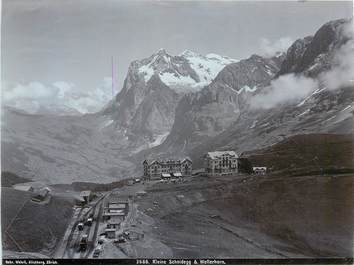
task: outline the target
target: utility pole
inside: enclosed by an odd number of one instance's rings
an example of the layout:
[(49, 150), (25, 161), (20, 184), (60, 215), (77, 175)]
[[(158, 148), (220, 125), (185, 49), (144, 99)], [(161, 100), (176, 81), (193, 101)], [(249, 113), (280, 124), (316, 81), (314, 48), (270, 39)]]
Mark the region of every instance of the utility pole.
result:
[(112, 83), (112, 100), (114, 96), (114, 66), (113, 55), (111, 58), (111, 69)]

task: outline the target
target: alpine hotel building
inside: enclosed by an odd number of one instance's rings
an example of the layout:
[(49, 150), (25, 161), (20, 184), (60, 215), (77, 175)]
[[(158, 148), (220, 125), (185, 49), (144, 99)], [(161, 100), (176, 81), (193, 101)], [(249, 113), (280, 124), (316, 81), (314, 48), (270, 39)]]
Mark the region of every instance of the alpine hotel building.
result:
[(143, 164), (144, 172), (144, 179), (160, 179), (164, 177), (168, 178), (169, 177), (178, 177), (191, 176), (192, 172), (192, 161), (188, 158), (181, 160), (168, 160), (164, 161), (160, 160), (154, 160), (152, 161), (144, 160)]
[(207, 174), (214, 175), (230, 175), (238, 173), (238, 155), (233, 151), (216, 151), (212, 152), (208, 152), (205, 157), (205, 170)]

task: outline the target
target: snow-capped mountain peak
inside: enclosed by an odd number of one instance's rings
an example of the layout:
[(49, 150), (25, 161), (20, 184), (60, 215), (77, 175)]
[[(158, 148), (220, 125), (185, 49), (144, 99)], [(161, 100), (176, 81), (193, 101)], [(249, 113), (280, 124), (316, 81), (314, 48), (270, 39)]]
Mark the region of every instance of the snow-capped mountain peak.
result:
[(187, 50), (183, 51), (180, 55), (180, 56), (185, 57), (192, 57), (201, 56), (201, 55), (193, 51), (189, 50)]
[(158, 75), (162, 82), (179, 93), (194, 92), (199, 90), (210, 83), (225, 66), (231, 63), (237, 62), (238, 61), (231, 58), (212, 53), (205, 56), (189, 50), (185, 51), (179, 55), (173, 56), (167, 53), (165, 49), (160, 49), (155, 53), (149, 57), (140, 61), (136, 61), (138, 64), (137, 72), (144, 78), (144, 82), (147, 83), (155, 73)]

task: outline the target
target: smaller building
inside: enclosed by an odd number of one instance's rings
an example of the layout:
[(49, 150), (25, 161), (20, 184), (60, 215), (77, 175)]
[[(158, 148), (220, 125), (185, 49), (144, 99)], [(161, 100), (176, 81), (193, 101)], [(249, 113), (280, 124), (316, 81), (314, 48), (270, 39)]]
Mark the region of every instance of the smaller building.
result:
[(253, 173), (257, 175), (265, 175), (267, 172), (267, 167), (253, 167), (252, 170), (253, 168)]
[(122, 221), (122, 219), (118, 216), (113, 216), (109, 221), (108, 219), (107, 228), (110, 228), (119, 229), (120, 225)]
[(108, 203), (108, 209), (123, 209), (123, 210), (127, 208), (127, 206), (128, 202), (112, 202)]
[(118, 221), (118, 219), (122, 221), (124, 218), (126, 214), (127, 210), (128, 202), (110, 202), (104, 210), (103, 217), (104, 220), (109, 220), (113, 218), (116, 218)]
[(105, 211), (102, 216), (103, 216), (103, 220), (109, 220), (114, 217), (121, 218), (119, 219), (124, 220), (126, 214), (124, 213), (126, 212), (109, 212)]
[(105, 231), (107, 238), (114, 239), (116, 236), (116, 229), (114, 228), (106, 228)]
[(19, 184), (13, 185), (13, 188), (17, 190), (29, 192), (34, 192), (34, 189), (30, 184), (23, 183)]
[(32, 201), (39, 202), (41, 202), (45, 200), (49, 194), (51, 190), (47, 187), (43, 188), (36, 192), (34, 196), (32, 197)]
[(93, 194), (91, 191), (87, 190), (86, 191), (82, 191), (80, 194), (80, 196), (85, 202), (86, 203), (90, 202), (92, 200)]

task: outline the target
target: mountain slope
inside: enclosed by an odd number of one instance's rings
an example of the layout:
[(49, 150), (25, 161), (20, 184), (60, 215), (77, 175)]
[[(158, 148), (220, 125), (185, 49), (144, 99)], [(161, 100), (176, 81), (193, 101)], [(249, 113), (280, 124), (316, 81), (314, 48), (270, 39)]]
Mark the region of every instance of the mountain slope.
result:
[[(353, 107), (354, 97), (354, 84), (350, 81), (352, 73), (348, 70), (349, 64), (337, 65), (336, 57), (352, 41), (345, 32), (345, 28), (348, 24), (348, 20), (338, 20), (327, 23), (312, 37), (305, 38), (306, 43), (297, 41), (289, 48), (285, 59), (277, 76), (283, 76), (279, 73), (309, 76), (313, 80), (320, 80), (317, 88), (304, 98), (287, 102), (265, 109), (246, 108), (237, 121), (217, 136), (202, 143), (188, 153), (195, 160), (197, 164), (201, 165), (201, 153), (214, 149), (234, 149), (240, 152), (264, 147), (280, 141), (284, 135), (288, 136), (306, 133), (340, 133), (345, 134), (354, 132), (354, 111)], [(327, 87), (326, 76), (337, 70), (338, 66), (342, 73), (349, 73), (349, 75), (338, 75), (338, 85), (334, 88)], [(331, 42), (319, 43), (324, 33), (333, 32), (329, 34)], [(296, 47), (302, 47), (295, 53)], [(352, 56), (352, 52), (347, 56)], [(304, 59), (305, 57), (313, 60)], [(316, 48), (320, 50), (315, 52)]]
[[(130, 67), (122, 90), (113, 101), (98, 113), (79, 116), (58, 116), (45, 112), (33, 115), (11, 108), (3, 108), (2, 115), (2, 154), (2, 169), (31, 179), (54, 183), (66, 183), (74, 181), (109, 182), (116, 181), (130, 176), (135, 169), (132, 159), (133, 154), (143, 149), (158, 145), (164, 140), (172, 127), (177, 103), (184, 93), (183, 81), (179, 87), (170, 87), (163, 82), (166, 73), (174, 73), (179, 78), (192, 78), (195, 85), (190, 89), (197, 89), (214, 78), (218, 70), (234, 60), (216, 55), (203, 56), (190, 52), (185, 52), (181, 55), (175, 56), (168, 55), (165, 50), (160, 50), (149, 58), (133, 62)], [(147, 78), (150, 70), (154, 72)], [(198, 65), (198, 70), (192, 70)], [(145, 68), (146, 72), (141, 70)]]
[(1, 147), (2, 155), (1, 160), (2, 170), (12, 172), (23, 177), (50, 183), (68, 183), (81, 180), (96, 182), (110, 182), (119, 180), (134, 169), (134, 165), (128, 160), (125, 151), (128, 147), (129, 143), (123, 131), (116, 127), (109, 117), (98, 115), (86, 115), (78, 117), (72, 116), (30, 115), (13, 109), (2, 108), (2, 126), (1, 130), (2, 142)]
[(340, 48), (343, 45), (349, 40), (347, 29), (344, 25), (347, 25), (352, 22), (347, 19), (341, 19), (332, 21), (325, 24), (317, 31), (313, 37), (311, 36), (298, 40), (288, 49), (286, 58), (277, 76), (288, 73), (302, 73), (309, 76), (316, 76), (320, 73), (331, 68), (335, 54)]
[[(130, 67), (123, 89), (111, 103), (99, 113), (80, 116), (31, 115), (8, 108), (4, 108), (2, 114), (2, 154), (2, 169), (27, 178), (55, 183), (66, 183), (74, 181), (109, 182), (132, 176), (134, 172), (141, 174), (140, 164), (146, 155), (161, 156), (171, 156), (189, 155), (194, 159), (195, 167), (201, 164), (201, 156), (207, 151), (219, 149), (234, 149), (239, 152), (260, 148), (280, 141), (284, 135), (288, 136), (307, 133), (340, 133), (344, 134), (353, 132), (354, 96), (353, 78), (350, 63), (341, 64), (338, 60), (338, 54), (345, 59), (352, 58), (353, 53), (350, 48), (353, 40), (345, 33), (346, 20), (328, 22), (312, 37), (299, 40), (290, 47), (287, 54), (272, 58), (264, 58), (254, 55), (247, 59), (224, 66), (230, 59), (214, 55), (201, 57), (188, 52), (178, 56), (171, 56), (162, 50), (149, 58), (133, 62)], [(288, 76), (300, 77), (316, 81), (317, 87), (305, 97), (266, 108), (255, 108), (250, 103), (253, 98), (262, 97), (272, 92), (272, 86), (276, 78)], [(220, 62), (219, 67), (223, 69), (215, 76), (206, 77), (205, 81), (214, 80), (202, 89), (193, 85), (188, 85), (194, 93), (187, 93), (184, 85), (173, 86), (163, 78), (165, 73), (172, 73), (177, 79), (190, 78), (201, 85), (203, 75), (211, 71), (214, 60)], [(194, 69), (198, 60), (206, 62), (198, 71)], [(332, 74), (331, 82), (342, 81), (335, 86), (326, 84)], [(295, 84), (295, 89), (301, 89), (301, 85)]]
[(282, 55), (272, 58), (264, 58), (258, 55), (254, 55), (249, 58), (226, 66), (217, 76), (212, 83), (196, 93), (185, 95), (179, 102), (177, 107), (173, 126), (170, 133), (165, 141), (158, 149), (154, 149), (152, 152), (186, 153), (190, 149), (199, 144), (210, 137), (214, 137), (229, 127), (233, 122), (237, 121), (248, 99), (252, 94), (256, 94), (269, 84), (274, 75), (279, 71), (282, 60), (284, 56)]
[(248, 158), (253, 165), (262, 165), (267, 167), (273, 174), (276, 173), (291, 175), (310, 174), (317, 174), (330, 173), (328, 174), (354, 172), (354, 152), (353, 154), (354, 139), (352, 134), (343, 135), (341, 134), (310, 134), (300, 135), (289, 137), (274, 145), (265, 148), (244, 153), (243, 156)]
[(222, 68), (226, 65), (236, 61), (232, 59), (214, 54), (209, 54), (205, 56), (189, 51), (185, 51), (181, 55), (175, 56), (169, 55), (164, 49), (160, 49), (158, 52), (147, 58), (132, 62), (129, 68), (122, 91), (118, 94), (114, 102), (111, 102), (101, 113), (111, 116), (118, 126), (126, 129), (126, 135), (134, 140), (134, 147), (139, 149), (158, 144), (169, 132), (172, 126), (178, 101), (185, 93), (198, 91), (204, 86), (210, 83)]
[[(353, 133), (353, 112), (354, 92), (350, 69), (350, 63), (338, 61), (338, 54), (343, 54), (343, 49), (348, 53), (348, 46), (353, 41), (347, 31), (349, 20), (335, 20), (327, 23), (320, 28), (313, 37), (307, 37), (294, 43), (288, 50), (285, 58), (263, 59), (257, 56), (253, 56), (246, 60), (229, 65), (223, 69), (211, 84), (199, 92), (184, 96), (177, 107), (175, 121), (171, 132), (162, 145), (148, 152), (143, 152), (143, 155), (161, 156), (174, 154), (189, 155), (194, 159), (196, 166), (201, 166), (202, 156), (205, 152), (220, 149), (234, 149), (240, 152), (266, 146), (281, 141), (283, 135), (289, 136), (301, 133)], [(288, 75), (293, 75), (295, 82), (300, 78), (310, 81), (317, 85), (306, 95), (301, 98), (282, 102), (266, 108), (253, 106), (249, 103), (257, 96), (260, 100), (265, 95), (272, 95), (273, 83), (278, 77), (283, 77), (287, 80)], [(340, 75), (341, 79), (347, 79), (336, 86), (327, 87), (327, 77), (338, 69), (349, 75)], [(292, 84), (293, 89), (302, 89), (300, 82)], [(353, 52), (349, 50), (347, 57), (352, 56)], [(286, 93), (293, 93), (290, 89)], [(280, 89), (277, 93), (283, 93)], [(274, 93), (273, 97), (279, 96)], [(268, 96), (267, 100), (272, 98)]]

